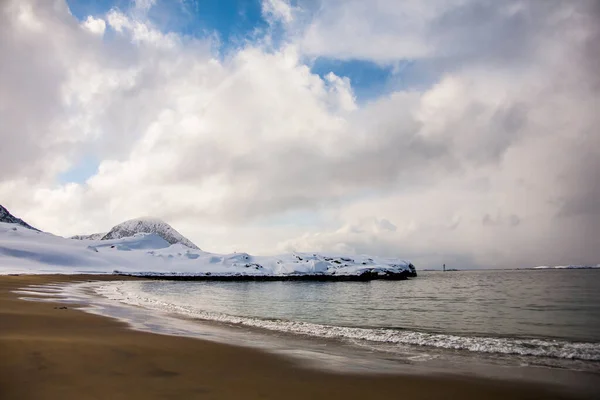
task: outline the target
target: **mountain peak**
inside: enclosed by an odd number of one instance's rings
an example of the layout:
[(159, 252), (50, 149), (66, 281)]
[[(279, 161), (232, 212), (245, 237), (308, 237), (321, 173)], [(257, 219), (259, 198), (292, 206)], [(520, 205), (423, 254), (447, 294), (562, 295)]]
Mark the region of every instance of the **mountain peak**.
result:
[(125, 237), (130, 237), (138, 233), (153, 233), (158, 235), (171, 244), (180, 243), (193, 249), (200, 250), (196, 245), (173, 228), (167, 223), (160, 219), (152, 217), (142, 217), (129, 220), (115, 226), (102, 238), (102, 240), (117, 239)]
[(145, 217), (140, 217), (131, 219), (124, 222), (123, 223), (141, 222), (144, 223), (151, 224), (155, 224), (160, 225), (158, 224), (170, 225), (166, 223), (166, 222), (159, 218), (148, 216), (143, 216)]
[(21, 219), (14, 216), (4, 207), (0, 204), (0, 222), (17, 224), (29, 229), (40, 232), (40, 230), (33, 227)]

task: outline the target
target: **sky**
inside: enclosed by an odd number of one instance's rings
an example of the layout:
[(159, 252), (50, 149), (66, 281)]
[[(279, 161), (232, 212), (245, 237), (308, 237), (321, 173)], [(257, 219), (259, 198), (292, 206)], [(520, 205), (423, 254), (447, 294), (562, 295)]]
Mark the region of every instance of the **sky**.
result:
[(0, 204), (39, 229), (64, 236), (102, 232), (125, 220), (145, 216), (160, 217), (205, 250), (217, 252), (245, 251), (264, 255), (296, 251), (325, 251), (398, 257), (410, 260), (419, 268), (501, 268), (600, 263), (600, 2), (592, 0), (429, 0), (294, 0), (3, 0), (0, 9)]

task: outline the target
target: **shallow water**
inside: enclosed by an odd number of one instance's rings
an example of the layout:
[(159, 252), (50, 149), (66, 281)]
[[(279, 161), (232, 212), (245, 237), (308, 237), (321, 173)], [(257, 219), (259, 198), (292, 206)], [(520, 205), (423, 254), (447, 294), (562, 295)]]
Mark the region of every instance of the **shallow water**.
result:
[(120, 282), (102, 286), (99, 293), (123, 302), (186, 316), (315, 337), (340, 339), (358, 345), (389, 352), (405, 351), (407, 346), (429, 349), (443, 349), (502, 356), (513, 355), (526, 358), (526, 363), (596, 371), (600, 369), (600, 290), (600, 270), (496, 270), (492, 271), (422, 272), (418, 278), (407, 281), (338, 282), (334, 283), (312, 282), (188, 282), (154, 281)]
[(321, 283), (317, 282), (173, 282), (153, 281), (136, 284), (141, 292), (153, 297), (176, 304), (193, 306), (204, 311), (240, 316), (298, 321), (337, 326), (372, 328), (389, 328), (461, 335), (502, 336), (534, 338), (552, 338), (579, 341), (600, 342), (600, 270), (538, 271), (521, 270), (513, 271), (496, 271), (421, 272), (419, 277), (405, 282), (382, 281)]
[(507, 379), (521, 379), (562, 386), (600, 396), (600, 358), (598, 285), (600, 277), (599, 270), (546, 271), (501, 271), (421, 272), (419, 277), (408, 281), (319, 283), (315, 282), (202, 282), (134, 281), (97, 282), (26, 288), (19, 292), (26, 299), (40, 301), (61, 301), (73, 304), (87, 304), (84, 310), (124, 320), (136, 329), (165, 334), (195, 337), (214, 341), (255, 347), (292, 357), (313, 367), (345, 371), (387, 373), (449, 373)]

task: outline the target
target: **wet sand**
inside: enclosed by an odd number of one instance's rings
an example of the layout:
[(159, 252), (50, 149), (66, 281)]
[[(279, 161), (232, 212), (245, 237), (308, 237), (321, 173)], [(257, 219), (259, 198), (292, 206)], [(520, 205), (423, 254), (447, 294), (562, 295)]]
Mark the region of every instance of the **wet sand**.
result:
[(308, 369), (286, 358), (251, 349), (195, 339), (160, 335), (130, 330), (123, 322), (86, 313), (60, 303), (22, 301), (12, 291), (28, 285), (90, 280), (116, 280), (114, 276), (51, 276), (0, 276), (0, 399), (298, 399), (561, 399), (578, 398), (553, 388), (514, 382), (447, 376), (375, 375), (338, 374)]

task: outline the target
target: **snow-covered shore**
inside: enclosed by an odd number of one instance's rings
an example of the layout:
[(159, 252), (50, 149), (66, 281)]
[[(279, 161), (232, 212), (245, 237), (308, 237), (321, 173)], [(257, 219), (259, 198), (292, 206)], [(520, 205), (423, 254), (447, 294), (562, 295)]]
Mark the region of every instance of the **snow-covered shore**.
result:
[(215, 254), (188, 247), (180, 243), (171, 244), (155, 233), (139, 233), (129, 237), (105, 240), (81, 240), (69, 239), (33, 230), (11, 223), (0, 223), (0, 274), (46, 274), (50, 273), (69, 274), (108, 274), (117, 273), (140, 276), (237, 277), (312, 277), (320, 276), (341, 277), (363, 276), (369, 279), (395, 279), (416, 276), (415, 268), (409, 261), (361, 255), (356, 256), (316, 253), (294, 253), (276, 256), (253, 256), (247, 253)]

